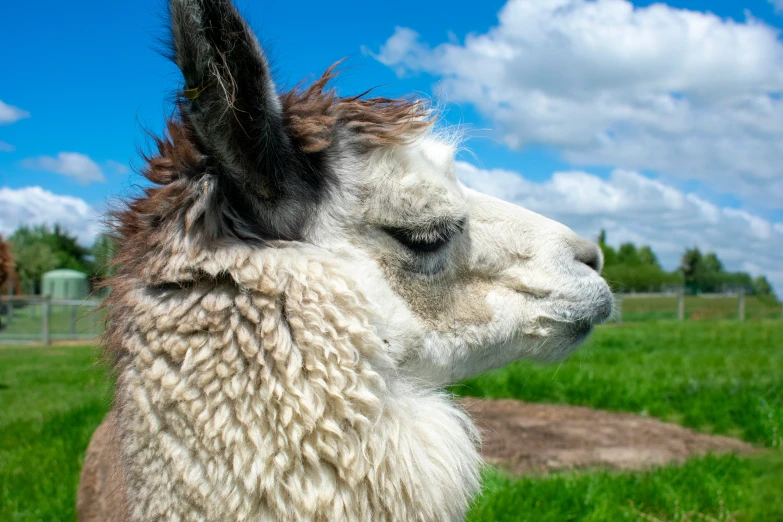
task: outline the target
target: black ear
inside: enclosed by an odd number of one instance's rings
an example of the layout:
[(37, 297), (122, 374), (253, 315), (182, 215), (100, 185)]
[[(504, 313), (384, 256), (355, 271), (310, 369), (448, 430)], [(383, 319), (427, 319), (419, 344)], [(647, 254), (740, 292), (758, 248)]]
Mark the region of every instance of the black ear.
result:
[(286, 131), (282, 106), (271, 77), (267, 61), (254, 34), (229, 0), (169, 0), (175, 61), (183, 73), (185, 83), (183, 117), (188, 120), (205, 151), (220, 166), (223, 190), (243, 200), (243, 209), (235, 209), (246, 219), (251, 219), (250, 213), (260, 220), (265, 235), (294, 239), (309, 205), (319, 198), (323, 180), (318, 171), (317, 159), (300, 152)]

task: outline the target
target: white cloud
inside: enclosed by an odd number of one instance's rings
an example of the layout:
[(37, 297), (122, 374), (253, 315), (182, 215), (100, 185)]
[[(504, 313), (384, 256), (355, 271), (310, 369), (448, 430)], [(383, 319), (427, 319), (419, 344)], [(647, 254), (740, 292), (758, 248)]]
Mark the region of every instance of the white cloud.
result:
[(6, 142), (0, 140), (0, 151), (5, 152), (12, 152), (17, 149), (12, 145)]
[(111, 160), (107, 160), (105, 164), (110, 169), (119, 175), (125, 174), (129, 172), (128, 168), (125, 164)]
[(515, 149), (532, 143), (554, 147), (574, 164), (610, 166), (636, 170), (654, 170), (688, 179), (701, 179), (721, 191), (734, 193), (751, 202), (783, 209), (783, 164), (780, 160), (780, 145), (783, 141), (783, 46), (777, 30), (749, 16), (743, 23), (723, 19), (708, 13), (678, 9), (660, 3), (645, 7), (634, 7), (628, 0), (509, 0), (499, 15), (499, 24), (486, 33), (469, 35), (463, 44), (448, 42), (432, 47), (422, 42), (413, 30), (399, 27), (374, 57), (399, 72), (420, 71), (441, 76), (440, 93), (447, 101), (468, 102), (493, 121), (506, 144)]
[(773, 5), (776, 13), (783, 13), (783, 0), (769, 0), (769, 3)]
[(22, 119), (30, 117), (30, 113), (17, 107), (7, 104), (0, 100), (0, 125), (10, 124)]
[(35, 170), (42, 170), (51, 172), (74, 178), (78, 182), (85, 185), (94, 182), (104, 182), (105, 178), (102, 170), (97, 163), (87, 156), (83, 154), (72, 152), (61, 152), (55, 157), (40, 156), (40, 157), (27, 159), (22, 162), (23, 167)]
[(37, 186), (14, 189), (0, 186), (0, 233), (7, 237), (21, 225), (60, 224), (71, 233), (76, 235), (81, 243), (87, 245), (92, 244), (95, 236), (101, 229), (100, 215), (96, 210), (82, 199), (70, 196), (56, 194)]
[(703, 199), (632, 171), (616, 169), (607, 180), (582, 171), (558, 172), (549, 180), (540, 183), (527, 180), (518, 173), (504, 170), (483, 170), (464, 162), (457, 162), (458, 175), (467, 186), (520, 205), (562, 222), (584, 236), (595, 238), (600, 229), (606, 228), (610, 244), (618, 244), (627, 241), (651, 246), (669, 270), (675, 268), (684, 249), (695, 245), (706, 251), (715, 251), (729, 270), (742, 270), (766, 274), (775, 286), (779, 295), (783, 296), (783, 223), (773, 223), (743, 210), (717, 206)]

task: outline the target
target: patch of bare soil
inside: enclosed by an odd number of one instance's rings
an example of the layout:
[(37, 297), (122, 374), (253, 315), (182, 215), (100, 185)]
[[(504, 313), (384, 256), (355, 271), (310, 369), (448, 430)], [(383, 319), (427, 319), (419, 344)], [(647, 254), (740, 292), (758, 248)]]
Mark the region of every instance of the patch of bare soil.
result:
[(572, 406), (526, 403), (513, 400), (492, 400), (464, 399), (459, 402), (470, 414), (481, 431), (483, 444), (482, 455), (487, 462), (517, 474), (543, 473), (553, 470), (599, 467), (614, 469), (640, 470), (675, 462), (682, 462), (688, 457), (707, 453), (748, 452), (754, 450), (752, 445), (729, 437), (701, 434), (682, 427), (655, 419), (624, 413), (617, 413)]

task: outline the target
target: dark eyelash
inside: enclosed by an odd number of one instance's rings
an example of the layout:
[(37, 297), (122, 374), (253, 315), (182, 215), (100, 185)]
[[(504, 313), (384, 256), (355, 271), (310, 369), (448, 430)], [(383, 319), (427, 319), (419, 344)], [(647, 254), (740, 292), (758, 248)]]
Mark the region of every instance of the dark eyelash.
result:
[(417, 231), (408, 229), (393, 227), (383, 227), (384, 231), (404, 246), (413, 252), (422, 254), (436, 252), (446, 245), (457, 233), (461, 233), (464, 229), (465, 225), (464, 219), (459, 222), (436, 228), (428, 233), (424, 233)]
[(414, 237), (413, 232), (403, 229), (394, 229), (386, 228), (385, 231), (392, 237), (408, 249), (417, 253), (427, 253), (434, 252), (438, 250), (448, 243), (448, 239), (440, 237), (430, 239), (426, 238)]

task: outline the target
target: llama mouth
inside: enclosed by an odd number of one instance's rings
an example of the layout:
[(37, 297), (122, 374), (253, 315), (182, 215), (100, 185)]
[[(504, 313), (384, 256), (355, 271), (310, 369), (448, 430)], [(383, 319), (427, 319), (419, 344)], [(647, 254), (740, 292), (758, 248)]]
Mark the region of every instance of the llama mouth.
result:
[(610, 293), (608, 293), (607, 297), (596, 305), (589, 317), (583, 319), (583, 321), (587, 321), (592, 325), (602, 324), (611, 318), (614, 310), (614, 301)]
[(591, 333), (596, 323), (591, 320), (587, 319), (582, 319), (575, 322), (571, 324), (571, 333), (576, 337), (585, 337)]
[(599, 279), (600, 283), (593, 288), (588, 294), (590, 298), (586, 300), (582, 300), (576, 311), (572, 310), (571, 319), (580, 322), (586, 322), (591, 326), (603, 323), (611, 317), (614, 310), (614, 298), (610, 288), (603, 279)]
[[(559, 322), (568, 324), (568, 331), (576, 336), (585, 336), (591, 332), (594, 326), (604, 323), (612, 316), (614, 305), (613, 297), (607, 286), (606, 289), (599, 292), (596, 298), (586, 301), (572, 302), (570, 307), (560, 307)], [(566, 314), (562, 312), (563, 308), (567, 309)]]

